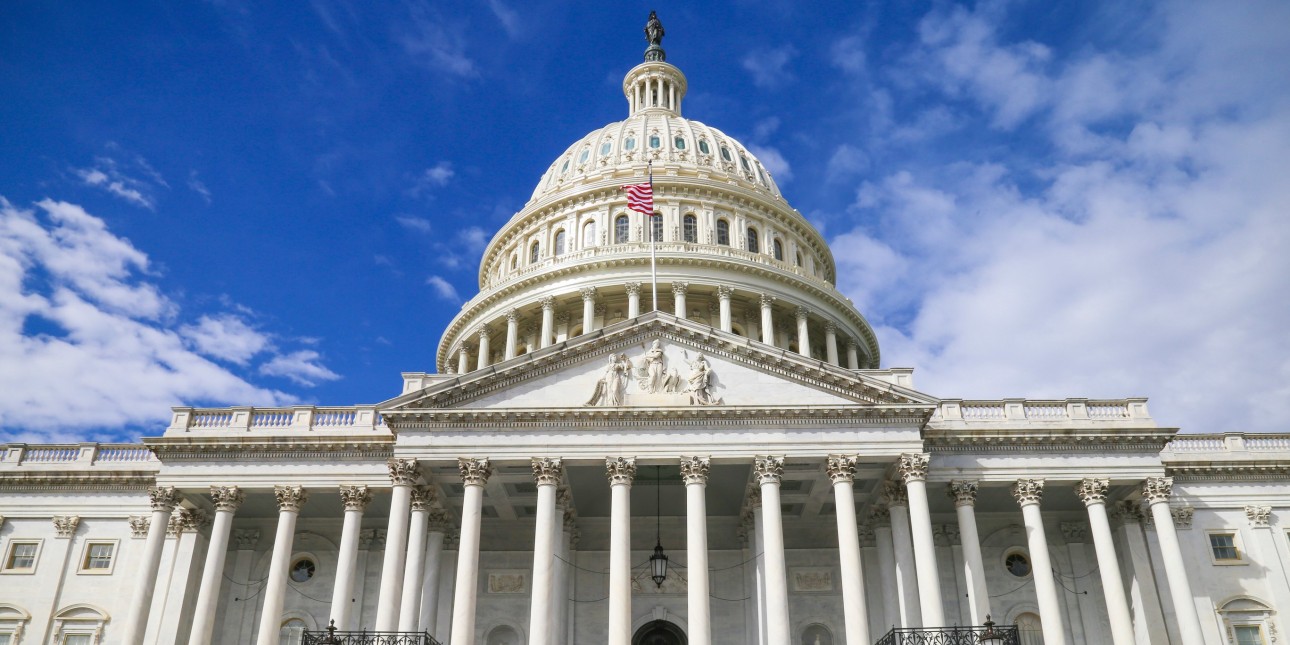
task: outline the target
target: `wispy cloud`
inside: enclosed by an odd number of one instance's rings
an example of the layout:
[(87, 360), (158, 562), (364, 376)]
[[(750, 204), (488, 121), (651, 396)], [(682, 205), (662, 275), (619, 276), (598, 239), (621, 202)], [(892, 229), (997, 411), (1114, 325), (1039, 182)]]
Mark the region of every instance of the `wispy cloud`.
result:
[(398, 33), (396, 38), (410, 58), (431, 71), (461, 78), (472, 78), (478, 76), (477, 64), (465, 52), (465, 37), (461, 25), (450, 24), (429, 3), (417, 2), (409, 6), (410, 15), (407, 23), (396, 26)]
[(427, 233), (431, 232), (433, 227), (428, 219), (410, 215), (399, 215), (395, 217), (396, 222), (400, 224), (405, 229), (419, 233)]
[(762, 146), (750, 145), (749, 149), (761, 162), (766, 171), (770, 173), (778, 183), (784, 183), (790, 181), (793, 176), (791, 166), (778, 149), (770, 146)]
[(445, 279), (437, 275), (432, 275), (426, 279), (426, 284), (432, 287), (436, 293), (440, 298), (454, 302), (459, 302), (461, 299), (455, 287)]
[(268, 335), (254, 328), (238, 315), (224, 313), (213, 315), (204, 315), (194, 324), (185, 325), (179, 328), (179, 333), (192, 344), (195, 350), (205, 355), (243, 365), (256, 355), (272, 348), (272, 342)]
[(445, 186), (455, 177), (456, 173), (451, 162), (444, 160), (437, 162), (434, 166), (427, 168), (417, 175), (412, 182), (412, 186), (408, 190), (408, 194), (414, 197), (430, 196), (434, 189)]
[(116, 162), (109, 158), (98, 158), (94, 166), (86, 168), (72, 168), (73, 173), (86, 185), (104, 190), (113, 195), (135, 205), (151, 210), (155, 208), (155, 199), (146, 192), (149, 188), (146, 182), (128, 176), (118, 170)]
[(340, 376), (323, 365), (320, 354), (313, 350), (300, 350), (284, 355), (279, 355), (259, 367), (260, 374), (283, 377), (303, 386), (312, 387), (321, 382), (339, 380)]
[(864, 40), (859, 36), (851, 35), (834, 42), (830, 48), (830, 60), (834, 66), (850, 74), (859, 74), (865, 72), (867, 60), (864, 48)]
[(212, 203), (212, 196), (210, 191), (204, 183), (199, 178), (196, 170), (191, 170), (187, 182), (188, 188), (201, 197), (208, 205)]
[(513, 39), (520, 35), (521, 31), (521, 20), (517, 12), (506, 5), (500, 0), (488, 0), (489, 7), (501, 24), (509, 37)]
[(770, 49), (761, 49), (748, 53), (742, 61), (743, 68), (751, 74), (755, 85), (765, 88), (773, 88), (786, 84), (794, 78), (788, 66), (798, 53), (792, 45), (784, 45), (779, 47)]

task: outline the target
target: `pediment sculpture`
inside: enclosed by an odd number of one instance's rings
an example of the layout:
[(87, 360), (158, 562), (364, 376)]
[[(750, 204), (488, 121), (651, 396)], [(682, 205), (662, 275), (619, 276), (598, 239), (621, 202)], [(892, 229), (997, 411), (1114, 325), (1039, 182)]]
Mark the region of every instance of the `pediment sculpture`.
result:
[(715, 377), (710, 364), (701, 352), (692, 359), (684, 349), (681, 360), (689, 369), (688, 376), (683, 377), (677, 369), (669, 369), (668, 358), (660, 340), (654, 340), (648, 349), (634, 360), (623, 353), (612, 355), (594, 386), (593, 392), (585, 406), (612, 407), (628, 405), (720, 405), (722, 400), (715, 392)]

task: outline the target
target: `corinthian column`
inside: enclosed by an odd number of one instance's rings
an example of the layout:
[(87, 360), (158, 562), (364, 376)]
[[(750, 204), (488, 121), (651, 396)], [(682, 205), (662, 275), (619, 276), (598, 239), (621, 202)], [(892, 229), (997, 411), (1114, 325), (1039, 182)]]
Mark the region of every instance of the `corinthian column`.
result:
[(719, 301), (719, 328), (723, 331), (728, 332), (732, 332), (732, 323), (731, 300), (733, 293), (733, 288), (725, 285), (717, 287), (717, 293)]
[(439, 608), (440, 576), (442, 565), (443, 553), (447, 535), (450, 529), (451, 523), (447, 515), (441, 508), (431, 508), (428, 518), (428, 526), (427, 551), (420, 612), (420, 629), (432, 635), (436, 633)]
[(1066, 645), (1066, 632), (1060, 612), (1060, 602), (1057, 592), (1040, 507), (1044, 485), (1044, 481), (1040, 479), (1020, 479), (1013, 485), (1012, 492), (1021, 508), (1027, 536), (1032, 568), (1031, 573), (1038, 601), (1043, 637), (1045, 645)]
[(888, 481), (884, 483), (884, 500), (889, 513), (894, 554), (895, 580), (896, 584), (893, 588), (897, 595), (900, 626), (909, 628), (922, 626), (922, 618), (915, 566), (915, 557), (911, 532), (908, 494), (902, 482)]
[(490, 345), (489, 330), (487, 325), (482, 325), (477, 333), (478, 339), (478, 348), (477, 369), (483, 369), (489, 365), (491, 352)]
[(583, 313), (582, 334), (590, 333), (594, 328), (595, 309), (596, 299), (596, 288), (592, 286), (580, 288), (583, 305)]
[(687, 310), (686, 297), (688, 289), (688, 282), (673, 282), (671, 286), (674, 297), (674, 312), (677, 317), (683, 319), (687, 319)]
[(539, 348), (544, 348), (550, 346), (553, 340), (555, 298), (552, 296), (546, 296), (540, 300), (542, 312), (541, 317), (541, 325), (539, 343)]
[(783, 538), (780, 491), (783, 469), (783, 457), (768, 456), (756, 458), (754, 471), (761, 490), (764, 548), (763, 555), (766, 570), (767, 640), (768, 644), (791, 643), (789, 620), (786, 567)]
[(412, 487), (420, 474), (416, 459), (389, 459), (386, 464), (392, 484), (392, 491), (383, 562), (375, 626), (376, 631), (395, 631), (398, 627), (403, 578), (406, 561)]
[(1105, 503), (1110, 480), (1087, 478), (1075, 486), (1075, 492), (1086, 505), (1089, 518), (1089, 526), (1092, 534), (1114, 645), (1134, 645), (1135, 641), (1132, 619), (1123, 584)]
[(463, 343), (460, 347), (458, 353), (458, 365), (457, 367), (458, 373), (463, 375), (469, 372), (469, 355), (471, 349), (469, 345)]
[(211, 639), (229, 541), (233, 516), (245, 499), (245, 494), (236, 486), (211, 486), (210, 494), (216, 509), (202, 577), (193, 616), (193, 623), (189, 640), (190, 645), (209, 645)]
[(910, 525), (913, 541), (923, 627), (944, 627), (945, 623), (934, 539), (932, 532), (930, 512), (926, 490), (926, 476), (929, 463), (929, 455), (920, 453), (901, 454), (897, 467), (898, 471), (904, 480), (909, 503)]
[(825, 322), (825, 333), (826, 359), (829, 364), (834, 365), (840, 365), (837, 343), (837, 325), (832, 321)]
[(829, 455), (827, 462), (827, 472), (833, 484), (838, 534), (846, 636), (846, 643), (870, 643), (869, 626), (864, 589), (862, 565), (853, 486), (857, 460), (855, 456)]
[(849, 340), (846, 347), (847, 363), (848, 369), (855, 370), (859, 369), (858, 352), (858, 344), (853, 340)]
[(537, 490), (537, 501), (531, 591), (529, 645), (549, 645), (551, 636), (551, 624), (556, 605), (553, 601), (555, 545), (554, 541), (557, 535), (556, 522), (556, 491), (563, 478), (562, 459), (532, 458), (531, 465)]
[(991, 611), (974, 511), (974, 506), (977, 495), (978, 484), (974, 481), (954, 481), (949, 484), (947, 493), (955, 502), (956, 512), (959, 528), (960, 542), (968, 577), (970, 617), (973, 625), (980, 625), (990, 616)]
[(517, 356), (518, 346), (519, 322), (519, 315), (517, 309), (511, 308), (505, 314), (507, 322), (506, 343), (504, 349), (504, 360), (508, 360)]
[(1172, 478), (1168, 477), (1146, 478), (1143, 485), (1143, 497), (1148, 503), (1157, 532), (1157, 537), (1175, 611), (1184, 645), (1201, 645), (1203, 641), (1200, 621), (1188, 579), (1168, 501), (1172, 491)]
[(760, 313), (761, 341), (767, 345), (774, 346), (774, 325), (772, 307), (776, 297), (765, 294), (760, 295)]
[(798, 306), (795, 313), (797, 324), (797, 331), (798, 353), (809, 358), (811, 354), (809, 335), (808, 320), (810, 311), (806, 307)]
[(411, 508), (407, 547), (398, 621), (398, 631), (403, 632), (421, 631), (420, 621), (421, 595), (424, 582), (426, 559), (426, 543), (428, 538), (429, 518), (432, 506), (436, 500), (433, 487), (415, 487), (411, 489)]
[(275, 486), (274, 492), (280, 510), (267, 581), (263, 589), (264, 601), (257, 637), (257, 645), (278, 645), (279, 641), (285, 595), (296, 524), (300, 509), (307, 500), (307, 491), (300, 486)]
[(155, 589), (162, 551), (171, 514), (182, 498), (174, 487), (154, 487), (149, 490), (149, 497), (152, 510), (152, 515), (145, 544), (143, 560), (137, 574), (138, 581), (132, 595), (129, 612), (121, 643), (128, 645), (140, 645), (145, 635), (149, 614)]
[(640, 313), (640, 300), (641, 282), (630, 282), (625, 284), (625, 289), (628, 296), (628, 311), (627, 315), (628, 319), (632, 319), (638, 317)]
[(338, 631), (348, 631), (352, 628), (353, 595), (358, 559), (359, 541), (363, 513), (373, 497), (369, 487), (361, 485), (345, 485), (338, 488), (344, 509), (344, 515), (341, 541), (339, 547), (336, 577), (331, 606), (331, 616)]
[(488, 458), (471, 459), (459, 458), (459, 468), (464, 486), (462, 516), (459, 541), (450, 644), (455, 645), (472, 645), (475, 641), (475, 612), (482, 510), (483, 489), (492, 471)]
[(608, 645), (630, 645), (632, 635), (631, 626), (631, 564), (630, 541), (630, 488), (636, 472), (635, 459), (619, 457), (606, 459), (607, 477), (611, 487), (611, 518), (608, 629)]
[(706, 484), (710, 468), (710, 458), (696, 457), (682, 458), (680, 464), (682, 477), (685, 483), (687, 499), (687, 551), (689, 580), (687, 593), (688, 601), (689, 645), (711, 645), (712, 637), (710, 614), (708, 567), (706, 500)]

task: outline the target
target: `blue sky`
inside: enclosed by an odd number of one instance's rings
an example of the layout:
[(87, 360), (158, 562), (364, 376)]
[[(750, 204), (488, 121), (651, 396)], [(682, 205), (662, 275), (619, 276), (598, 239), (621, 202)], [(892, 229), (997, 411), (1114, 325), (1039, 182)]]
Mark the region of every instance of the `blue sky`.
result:
[(1274, 421), (1289, 400), (1290, 254), (1290, 82), (1287, 4), (984, 3), (550, 3), (546, 2), (258, 3), (227, 1), (113, 3), (108, 11), (70, 3), (10, 2), (0, 17), (0, 434), (0, 440), (127, 439), (161, 430), (171, 405), (348, 404), (383, 400), (398, 392), (400, 371), (431, 371), (439, 335), (462, 301), (477, 292), (477, 258), (492, 232), (524, 204), (547, 164), (583, 133), (626, 116), (620, 78), (641, 59), (644, 19), (653, 7), (664, 21), (668, 56), (690, 79), (684, 114), (729, 132), (756, 150), (795, 206), (827, 235), (839, 260), (839, 286), (879, 330), (886, 366), (914, 366), (917, 386), (941, 397), (1151, 396), (1154, 416), (1187, 431), (1285, 430)]

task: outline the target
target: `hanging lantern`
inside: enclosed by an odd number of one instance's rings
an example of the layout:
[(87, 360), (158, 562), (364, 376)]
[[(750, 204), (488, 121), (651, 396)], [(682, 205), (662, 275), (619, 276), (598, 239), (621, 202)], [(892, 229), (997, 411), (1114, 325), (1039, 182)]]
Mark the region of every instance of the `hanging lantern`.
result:
[(656, 546), (653, 554), (649, 559), (652, 573), (651, 578), (660, 589), (667, 576), (669, 558), (665, 555), (660, 541)]
[(979, 645), (1005, 645), (1006, 641), (1003, 632), (995, 631), (994, 627), (995, 625), (988, 614), (984, 624), (985, 629), (980, 635), (978, 639)]

